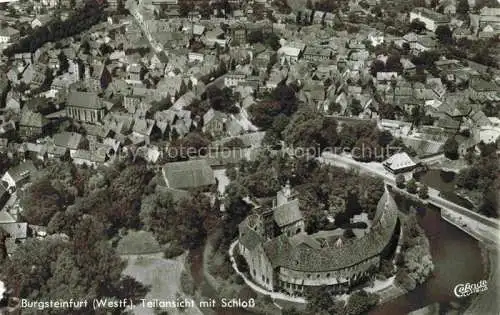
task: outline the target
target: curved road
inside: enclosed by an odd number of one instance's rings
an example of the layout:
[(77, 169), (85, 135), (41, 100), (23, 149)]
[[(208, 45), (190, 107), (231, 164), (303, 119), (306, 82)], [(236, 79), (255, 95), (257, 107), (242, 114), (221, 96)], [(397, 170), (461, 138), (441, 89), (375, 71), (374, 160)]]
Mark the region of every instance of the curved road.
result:
[[(437, 190), (429, 187), (429, 197), (426, 201), (440, 208), (444, 208), (474, 220), (485, 231), (489, 231), (489, 233), (485, 233), (484, 237), (494, 242), (500, 242), (500, 238), (496, 237), (492, 240), (490, 235), (499, 235), (500, 223), (498, 220), (486, 217), (454, 203), (440, 196), (440, 192)], [(353, 168), (358, 170), (362, 173), (368, 173), (382, 178), (389, 185), (397, 188), (394, 175), (385, 170), (381, 163), (372, 162), (368, 163), (363, 163), (356, 161), (350, 157), (329, 153), (324, 153), (318, 160), (321, 162), (344, 168)], [(409, 194), (406, 190), (400, 190), (402, 193)]]

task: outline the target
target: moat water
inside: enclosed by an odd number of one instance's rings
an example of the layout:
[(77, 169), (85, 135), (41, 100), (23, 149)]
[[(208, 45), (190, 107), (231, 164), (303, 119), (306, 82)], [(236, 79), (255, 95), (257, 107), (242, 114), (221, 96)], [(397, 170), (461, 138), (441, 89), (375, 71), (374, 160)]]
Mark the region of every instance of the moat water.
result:
[(379, 306), (368, 314), (373, 315), (395, 315), (404, 314), (437, 302), (445, 304), (452, 302), (464, 303), (453, 295), (453, 289), (456, 284), (469, 282), (474, 283), (487, 278), (483, 265), (478, 241), (459, 229), (445, 221), (441, 218), (439, 209), (432, 206), (423, 207), (414, 204), (407, 200), (398, 200), (399, 208), (405, 210), (412, 206), (416, 206), (420, 224), (424, 230), (430, 242), (432, 259), (434, 264), (434, 271), (432, 276), (424, 283), (412, 291), (406, 294)]
[(450, 171), (446, 171), (437, 169), (431, 169), (424, 172), (418, 173), (415, 175), (419, 180), (421, 182), (429, 186), (440, 191), (442, 196), (447, 199), (465, 208), (472, 209), (473, 205), (467, 200), (463, 198), (455, 193), (456, 177), (456, 173)]

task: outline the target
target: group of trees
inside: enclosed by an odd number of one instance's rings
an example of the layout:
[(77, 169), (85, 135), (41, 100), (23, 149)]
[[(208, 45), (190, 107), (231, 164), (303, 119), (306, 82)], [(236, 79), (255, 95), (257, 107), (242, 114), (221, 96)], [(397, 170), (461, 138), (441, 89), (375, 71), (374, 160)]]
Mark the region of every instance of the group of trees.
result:
[(141, 204), (141, 197), (152, 176), (151, 172), (142, 164), (133, 165), (119, 164), (110, 169), (105, 171), (105, 175), (95, 173), (87, 168), (77, 168), (68, 161), (62, 164), (49, 166), (41, 177), (34, 182), (19, 198), (24, 210), (22, 215), (28, 223), (38, 225), (47, 225), (51, 233), (64, 233), (70, 236), (74, 235), (73, 222), (77, 222), (84, 215), (91, 215), (97, 218), (104, 224), (107, 237), (115, 236), (120, 228), (140, 228), (139, 212)]
[[(306, 310), (306, 314), (316, 314), (320, 315), (335, 314), (339, 314), (356, 315), (365, 314), (378, 304), (380, 297), (376, 294), (367, 292), (363, 290), (356, 291), (351, 294), (346, 303), (341, 300), (336, 300), (330, 291), (325, 285), (311, 290), (307, 293), (308, 298), (308, 302)], [(283, 313), (286, 314), (295, 314), (291, 311)]]
[(452, 160), (456, 160), (460, 157), (458, 152), (459, 146), (458, 141), (454, 138), (456, 137), (449, 137), (445, 142), (443, 148), (445, 157)]
[(362, 177), (353, 172), (349, 172), (343, 169), (321, 164), (315, 160), (307, 157), (291, 157), (286, 155), (264, 152), (254, 161), (243, 161), (236, 173), (234, 183), (236, 191), (244, 192), (240, 195), (262, 198), (273, 197), (288, 180), (297, 191), (302, 211), (305, 216), (309, 232), (332, 228), (325, 223), (326, 214), (335, 215), (335, 224), (342, 226), (348, 223), (351, 217), (362, 212), (367, 212), (369, 217), (373, 217), (379, 200), (383, 193), (385, 187), (380, 179), (372, 177)]
[(178, 248), (185, 250), (196, 248), (202, 245), (206, 238), (209, 232), (213, 231), (218, 222), (217, 218), (218, 212), (212, 205), (209, 198), (200, 192), (196, 192), (179, 200), (175, 201), (170, 193), (164, 187), (156, 186), (147, 192), (142, 199), (140, 212), (139, 216), (142, 224), (142, 229), (152, 232), (160, 244), (166, 244), (170, 242), (171, 247)]
[(499, 202), (500, 180), (499, 171), (500, 173), (500, 163), (497, 155), (495, 146), (491, 146), (492, 150), (488, 150), (490, 146), (483, 144), (481, 154), (473, 163), (471, 166), (461, 170), (457, 177), (457, 186), (462, 189), (472, 192), (480, 196), (479, 212), (480, 212), (488, 216), (497, 217), (500, 215)]
[(215, 110), (221, 111), (223, 112), (236, 114), (239, 113), (239, 108), (235, 104), (238, 99), (238, 93), (234, 93), (231, 89), (227, 87), (220, 89), (214, 85), (207, 88), (206, 97), (211, 107)]
[(254, 124), (268, 131), (264, 140), (265, 144), (274, 144), (281, 140), (295, 150), (301, 150), (296, 154), (304, 154), (312, 152), (317, 156), (326, 149), (334, 150), (339, 147), (346, 152), (350, 151), (355, 160), (365, 161), (383, 160), (395, 152), (390, 152), (390, 146), (401, 147), (399, 139), (394, 139), (389, 132), (379, 130), (375, 124), (365, 123), (355, 123), (343, 125), (339, 133), (336, 120), (310, 111), (299, 111), (290, 117), (294, 110), (295, 97), (283, 99), (279, 102), (275, 101), (256, 103), (250, 109)]
[(269, 32), (263, 32), (262, 30), (258, 29), (257, 30), (253, 30), (249, 32), (248, 31), (247, 38), (248, 43), (253, 44), (260, 43), (266, 46), (267, 46), (275, 51), (277, 51), (281, 46), (279, 42), (279, 38), (275, 33)]
[(429, 188), (428, 186), (424, 184), (420, 186), (418, 185), (417, 181), (413, 178), (412, 178), (407, 182), (405, 184), (405, 179), (403, 175), (399, 174), (396, 178), (396, 183), (397, 187), (402, 189), (406, 187), (407, 191), (412, 194), (416, 194), (418, 191), (418, 196), (422, 199), (426, 199), (430, 196), (428, 196)]
[(419, 284), (423, 283), (429, 276), (432, 272), (434, 268), (432, 261), (429, 242), (425, 235), (425, 233), (418, 223), (415, 212), (412, 210), (404, 222), (402, 227), (405, 232), (403, 236), (402, 254), (398, 257), (397, 262), (399, 269), (396, 275), (396, 281), (406, 289), (408, 290), (412, 290)]
[[(136, 220), (141, 202), (140, 198), (149, 181), (149, 172), (141, 165), (118, 165), (105, 171), (105, 175), (86, 168), (77, 167), (69, 162), (64, 162), (50, 165), (39, 174), (32, 185), (27, 188), (20, 196), (24, 211), (22, 215), (28, 223), (46, 225), (50, 235), (44, 239), (31, 239), (19, 245), (13, 255), (0, 266), (0, 276), (5, 279), (7, 287), (16, 288), (16, 297), (38, 300), (69, 299), (79, 295), (82, 299), (105, 298), (137, 298), (145, 296), (148, 289), (131, 278), (121, 276), (125, 265), (111, 245), (110, 239), (117, 235), (118, 229), (138, 226)], [(90, 304), (88, 309), (83, 309), (81, 314), (92, 311)]]
[(11, 56), (16, 53), (33, 52), (35, 51), (48, 41), (57, 41), (66, 37), (78, 34), (95, 24), (105, 19), (105, 12), (97, 1), (87, 1), (84, 7), (73, 13), (69, 18), (64, 21), (59, 19), (55, 19), (43, 26), (36, 29), (29, 35), (23, 38), (18, 42), (10, 46), (3, 51), (4, 55)]
[(337, 123), (334, 119), (326, 117), (318, 113), (309, 111), (298, 111), (292, 118), (286, 127), (282, 132), (282, 137), (288, 146), (290, 146), (294, 150), (301, 148), (305, 150), (311, 150), (318, 151), (327, 148), (333, 148), (338, 141), (337, 128)]
[(290, 117), (297, 109), (298, 105), (298, 101), (296, 96), (297, 88), (294, 86), (281, 83), (270, 95), (263, 100), (254, 104), (249, 107), (249, 113), (251, 116), (252, 122), (257, 126), (265, 130), (269, 129), (273, 125), (275, 118), (281, 114)]
[(372, 63), (371, 67), (370, 68), (370, 72), (372, 76), (376, 76), (378, 72), (395, 72), (399, 73), (399, 74), (403, 72), (403, 66), (400, 61), (401, 57), (398, 53), (392, 53), (387, 59), (385, 63), (381, 60), (379, 59), (375, 59)]

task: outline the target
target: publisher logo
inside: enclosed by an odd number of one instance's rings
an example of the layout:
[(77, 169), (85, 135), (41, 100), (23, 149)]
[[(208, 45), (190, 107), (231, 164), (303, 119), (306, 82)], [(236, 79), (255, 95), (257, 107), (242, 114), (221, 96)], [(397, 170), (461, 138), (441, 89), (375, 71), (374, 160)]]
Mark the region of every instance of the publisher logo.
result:
[(455, 295), (455, 296), (460, 298), (469, 296), (473, 294), (479, 293), (487, 290), (488, 289), (486, 280), (482, 280), (477, 283), (470, 284), (472, 283), (459, 284), (455, 286), (453, 291)]

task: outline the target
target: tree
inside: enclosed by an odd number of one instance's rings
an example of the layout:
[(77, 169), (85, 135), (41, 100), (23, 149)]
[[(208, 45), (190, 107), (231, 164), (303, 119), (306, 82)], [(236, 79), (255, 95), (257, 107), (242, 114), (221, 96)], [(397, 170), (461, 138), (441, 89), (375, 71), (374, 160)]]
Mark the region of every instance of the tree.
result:
[(171, 217), (175, 210), (175, 203), (171, 194), (158, 188), (157, 188), (154, 194), (148, 195), (142, 200), (141, 207), (140, 217), (145, 229), (153, 233), (160, 244), (164, 244), (172, 239), (172, 232), (167, 228), (173, 220)]
[(372, 76), (376, 77), (377, 73), (385, 70), (385, 64), (382, 60), (376, 59), (372, 62), (370, 69), (370, 72)]
[(396, 186), (401, 189), (405, 187), (405, 178), (403, 174), (398, 174), (396, 177)]
[(66, 72), (69, 68), (69, 63), (68, 59), (65, 54), (61, 51), (58, 56), (59, 64), (58, 75), (60, 75)]
[(466, 16), (468, 13), (470, 9), (468, 0), (459, 0), (457, 4), (457, 7), (456, 11), (458, 15), (459, 14), (463, 16)]
[(350, 109), (353, 116), (357, 116), (363, 111), (363, 107), (361, 105), (360, 101), (357, 99), (353, 99), (351, 103)]
[(445, 157), (452, 160), (457, 160), (459, 157), (458, 150), (459, 146), (457, 141), (455, 137), (451, 137), (446, 140), (446, 141), (443, 148)]
[(374, 293), (369, 293), (363, 290), (360, 290), (350, 295), (347, 304), (345, 308), (345, 314), (350, 315), (358, 315), (367, 313), (369, 310), (377, 304), (379, 300), (379, 296)]
[(54, 214), (62, 210), (66, 202), (64, 197), (61, 192), (55, 189), (48, 178), (44, 178), (33, 183), (26, 191), (21, 194), (21, 203), (23, 210), (22, 215), (28, 223), (35, 225), (47, 225)]
[(393, 72), (402, 73), (404, 68), (400, 61), (401, 58), (399, 54), (397, 53), (395, 54), (391, 54), (387, 59), (385, 67), (385, 71), (389, 72)]
[[(295, 114), (289, 124), (283, 132), (283, 137), (287, 144), (296, 148), (311, 149), (318, 149), (333, 148), (338, 140), (337, 131), (337, 123), (335, 120), (327, 118), (315, 112), (304, 111)], [(316, 152), (314, 153), (318, 154), (321, 152)]]
[(419, 198), (424, 199), (426, 199), (430, 196), (428, 195), (429, 189), (427, 185), (423, 185), (419, 188), (418, 193)]
[(413, 178), (409, 180), (406, 185), (407, 189), (408, 192), (413, 194), (417, 193), (417, 184), (415, 180)]
[(435, 33), (438, 39), (441, 44), (448, 45), (453, 43), (452, 32), (448, 26), (446, 25), (440, 25), (436, 28)]
[(418, 19), (414, 19), (410, 24), (410, 29), (418, 33), (419, 33), (423, 32), (426, 28), (426, 24)]
[(175, 234), (180, 246), (186, 249), (191, 249), (196, 248), (202, 245), (207, 235), (215, 226), (215, 217), (208, 197), (200, 193), (196, 193), (192, 197), (182, 199), (178, 204), (175, 211), (175, 219), (173, 223), (175, 227)]

